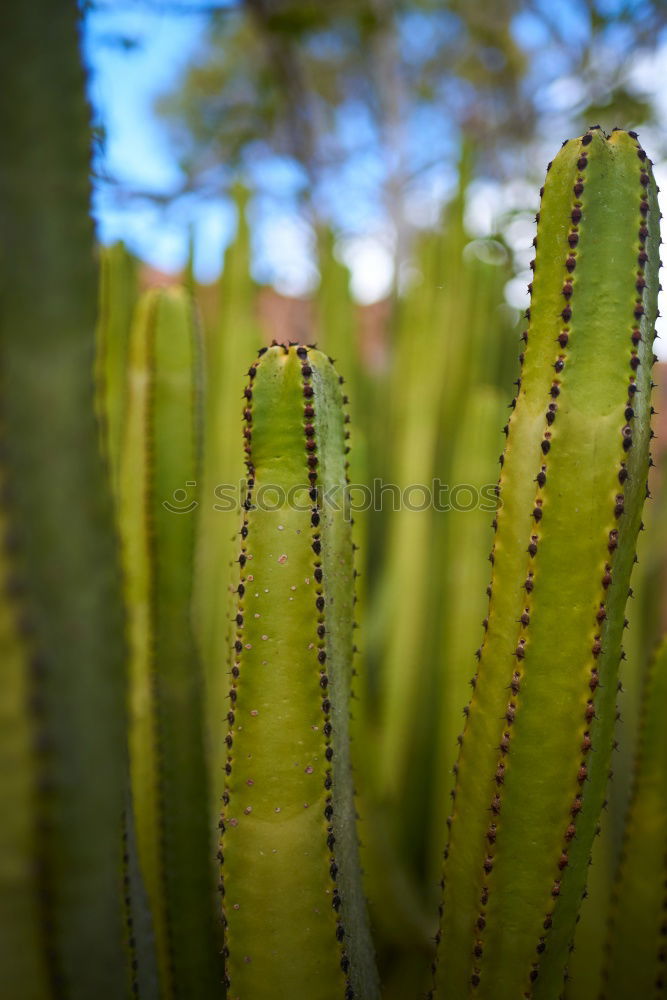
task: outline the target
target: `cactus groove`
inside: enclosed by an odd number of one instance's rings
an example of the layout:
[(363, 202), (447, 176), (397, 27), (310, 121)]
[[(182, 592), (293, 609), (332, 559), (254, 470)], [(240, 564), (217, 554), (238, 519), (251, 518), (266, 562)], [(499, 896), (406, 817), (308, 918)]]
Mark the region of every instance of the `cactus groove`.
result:
[(260, 1000), (281, 995), (323, 1000), (351, 998), (370, 1000), (378, 995), (359, 873), (348, 733), (348, 705), (352, 655), (353, 557), (350, 527), (342, 502), (346, 476), (347, 432), (339, 379), (327, 357), (312, 348), (275, 345), (263, 351), (250, 369), (244, 409), (248, 491), (243, 513), (228, 719), (226, 777), (220, 851), (228, 997)]
[(539, 213), (531, 297), (520, 378), (507, 429), (508, 437), (501, 469), (488, 620), (461, 744), (445, 865), (438, 956), (434, 972), (434, 996), (550, 999), (560, 990), (609, 769), (625, 607), (645, 491), (649, 457), (652, 345), (658, 286), (659, 211), (650, 165), (634, 134), (616, 130), (609, 137), (596, 127), (579, 139), (566, 142), (548, 171)]
[(663, 996), (667, 982), (667, 926), (665, 922), (667, 903), (667, 729), (664, 718), (667, 701), (667, 638), (663, 640), (650, 666), (643, 697), (641, 735), (632, 799), (626, 824), (622, 854), (613, 894), (612, 913), (607, 941), (604, 982), (599, 1000), (618, 1000), (630, 996), (650, 998)]

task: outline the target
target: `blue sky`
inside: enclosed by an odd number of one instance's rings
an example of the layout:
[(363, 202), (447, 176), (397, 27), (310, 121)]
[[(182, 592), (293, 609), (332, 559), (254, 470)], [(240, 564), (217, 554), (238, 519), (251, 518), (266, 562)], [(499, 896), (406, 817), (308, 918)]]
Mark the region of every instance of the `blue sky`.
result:
[[(99, 166), (118, 180), (123, 188), (167, 195), (178, 189), (182, 178), (164, 130), (153, 111), (154, 100), (171, 86), (195, 51), (206, 24), (206, 16), (196, 14), (197, 4), (192, 2), (193, 12), (179, 16), (160, 12), (159, 5), (120, 2), (101, 4), (87, 14), (84, 49), (90, 72), (89, 92), (95, 113), (106, 130), (105, 154)], [(124, 239), (144, 260), (166, 271), (179, 270), (186, 258), (190, 225), (195, 227), (199, 277), (210, 280), (219, 270), (222, 251), (234, 228), (233, 211), (219, 203), (204, 207), (187, 201), (167, 210), (149, 200), (126, 202), (121, 195), (114, 194), (103, 183), (96, 186), (94, 210), (102, 242)], [(128, 39), (127, 47), (117, 43), (117, 38)]]

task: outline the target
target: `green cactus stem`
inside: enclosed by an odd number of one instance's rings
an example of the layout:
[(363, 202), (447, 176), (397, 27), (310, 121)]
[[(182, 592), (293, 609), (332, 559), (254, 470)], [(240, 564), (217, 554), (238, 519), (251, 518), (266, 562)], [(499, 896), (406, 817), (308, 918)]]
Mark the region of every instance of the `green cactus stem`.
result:
[[(17, 622), (17, 608), (4, 595), (0, 605), (0, 653), (3, 665), (3, 695), (0, 701), (0, 771), (6, 808), (0, 827), (0, 971), (5, 990), (19, 1000), (47, 1000), (51, 995), (49, 980), (49, 964), (44, 953), (44, 917), (41, 911), (35, 868), (40, 854), (36, 820), (39, 802), (40, 757), (36, 745), (35, 721), (27, 709), (30, 698), (30, 664), (29, 651), (22, 640)], [(12, 570), (3, 549), (1, 572), (3, 595), (11, 584)], [(7, 537), (7, 520), (3, 513), (0, 525), (3, 537)]]
[(0, 391), (2, 447), (2, 575), (3, 712), (0, 757), (3, 806), (0, 875), (0, 991), (17, 1000), (47, 996), (79, 1000), (127, 995), (122, 884), (122, 816), (127, 773), (124, 659), (124, 621), (112, 507), (94, 413), (93, 359), (97, 285), (93, 226), (89, 216), (89, 118), (78, 46), (77, 4), (37, 0), (29, 4), (3, 4), (0, 13), (0, 129), (4, 140), (0, 169), (0, 228), (3, 252), (0, 273)]
[(96, 363), (96, 377), (100, 420), (103, 432), (102, 447), (107, 457), (114, 494), (118, 489), (119, 466), (127, 395), (127, 357), (132, 319), (137, 297), (137, 264), (121, 242), (100, 250), (100, 271)]
[(139, 862), (136, 838), (136, 827), (130, 789), (128, 784), (123, 836), (123, 879), (125, 898), (126, 943), (128, 956), (129, 987), (133, 995), (141, 1000), (160, 1000), (159, 975), (152, 915)]
[(251, 276), (251, 239), (247, 216), (248, 191), (237, 185), (233, 193), (239, 220), (235, 237), (226, 250), (218, 290), (219, 303), (216, 318), (205, 330), (205, 410), (198, 535), (196, 550), (196, 576), (194, 594), (194, 621), (196, 638), (204, 664), (206, 695), (206, 717), (211, 776), (210, 826), (214, 837), (224, 782), (225, 747), (220, 738), (220, 727), (224, 725), (227, 693), (225, 671), (231, 634), (229, 623), (234, 601), (233, 589), (236, 585), (233, 562), (237, 555), (237, 536), (241, 500), (239, 489), (244, 473), (242, 454), (238, 446), (238, 401), (244, 389), (244, 367), (262, 344), (256, 313), (257, 288)]
[(262, 1000), (282, 995), (320, 1000), (351, 998), (373, 1000), (378, 994), (359, 872), (348, 734), (348, 699), (351, 676), (354, 573), (350, 527), (342, 503), (346, 477), (347, 431), (338, 376), (326, 356), (311, 348), (277, 345), (263, 351), (250, 369), (244, 409), (248, 486), (241, 531), (240, 569), (229, 697), (226, 775), (220, 849), (228, 997)]
[(443, 593), (447, 614), (445, 626), (442, 630), (441, 678), (442, 688), (438, 693), (439, 712), (437, 730), (440, 741), (435, 756), (439, 771), (434, 777), (438, 793), (433, 803), (433, 824), (429, 856), (433, 859), (432, 882), (436, 888), (441, 866), (442, 832), (450, 807), (450, 792), (454, 785), (453, 767), (457, 752), (457, 739), (461, 726), (461, 708), (468, 696), (473, 653), (480, 623), (486, 612), (484, 589), (488, 574), (487, 558), (492, 535), (491, 522), (495, 500), (492, 483), (497, 473), (498, 454), (502, 446), (500, 428), (504, 414), (505, 398), (496, 387), (478, 385), (470, 390), (462, 425), (453, 448), (450, 482), (456, 486), (466, 484), (461, 491), (462, 502), (477, 505), (447, 511), (441, 514), (448, 532), (443, 540)]
[(626, 827), (621, 859), (613, 892), (612, 913), (606, 947), (606, 959), (600, 1000), (618, 1000), (630, 996), (657, 998), (663, 996), (667, 985), (667, 928), (665, 924), (665, 909), (667, 900), (667, 729), (664, 716), (667, 702), (667, 638), (663, 640), (652, 662), (644, 690), (640, 744), (635, 775), (635, 781)]
[(456, 769), (457, 776), (444, 869), (444, 891), (433, 992), (439, 997), (551, 998), (559, 994), (609, 771), (624, 612), (645, 493), (649, 459), (652, 346), (658, 283), (659, 210), (650, 164), (634, 133), (615, 131), (608, 137), (596, 127), (579, 139), (566, 142), (548, 171), (540, 208), (525, 350), (501, 470), (488, 616)]
[[(611, 911), (612, 893), (621, 851), (632, 790), (635, 780), (641, 725), (642, 700), (653, 658), (664, 628), (663, 618), (664, 594), (663, 580), (667, 547), (667, 507), (664, 502), (667, 466), (658, 447), (663, 443), (658, 425), (656, 442), (652, 452), (655, 463), (649, 470), (649, 496), (642, 516), (646, 529), (640, 533), (637, 545), (637, 563), (633, 571), (631, 597), (626, 606), (629, 627), (624, 640), (625, 659), (621, 663), (619, 677), (622, 687), (617, 700), (619, 710), (616, 725), (617, 748), (613, 756), (614, 777), (607, 790), (609, 802), (601, 820), (601, 834), (594, 843), (586, 895), (579, 914), (574, 941), (574, 950), (568, 962), (569, 979), (566, 984), (564, 1000), (586, 1000), (599, 994), (605, 959), (605, 948)], [(661, 387), (654, 392), (653, 401), (659, 413), (663, 410), (665, 365), (654, 365), (653, 379)]]
[(208, 819), (208, 782), (204, 751), (202, 675), (190, 623), (195, 523), (193, 492), (199, 469), (199, 345), (188, 294), (178, 289), (149, 291), (140, 302), (130, 341), (127, 415), (121, 465), (119, 504), (130, 623), (130, 761), (138, 857), (153, 914), (162, 996), (207, 998), (218, 994), (222, 969), (218, 970), (213, 856)]

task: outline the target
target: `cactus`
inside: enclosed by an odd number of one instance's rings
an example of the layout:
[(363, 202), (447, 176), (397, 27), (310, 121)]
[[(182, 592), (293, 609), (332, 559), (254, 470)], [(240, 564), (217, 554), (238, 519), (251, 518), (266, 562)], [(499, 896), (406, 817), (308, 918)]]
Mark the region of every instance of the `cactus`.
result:
[(119, 481), (119, 507), (130, 622), (130, 760), (138, 855), (154, 920), (162, 996), (216, 996), (221, 972), (217, 965), (213, 853), (208, 822), (208, 780), (204, 751), (202, 675), (190, 624), (195, 522), (190, 487), (199, 477), (200, 351), (188, 295), (180, 290), (153, 290), (140, 301), (130, 341), (127, 415)]
[[(242, 359), (258, 343), (243, 191), (237, 193), (242, 225), (226, 258), (220, 328), (207, 341), (206, 441), (200, 465), (201, 363), (190, 255), (187, 291), (153, 291), (143, 299), (128, 343), (133, 292), (130, 260), (118, 247), (103, 252), (96, 360), (94, 236), (88, 214), (88, 119), (76, 34), (76, 4), (35, 2), (3, 6), (0, 16), (0, 130), (8, 150), (0, 166), (0, 228), (7, 247), (0, 271), (0, 648), (4, 680), (0, 706), (0, 983), (15, 1000), (219, 997), (225, 976), (228, 1000), (308, 996), (309, 1000), (376, 1000), (379, 991), (362, 891), (356, 836), (348, 709), (353, 657), (354, 569), (349, 511), (336, 507), (347, 480), (345, 399), (330, 359), (313, 348), (274, 345), (252, 365), (244, 403), (248, 488), (238, 541), (231, 538), (236, 512), (215, 508), (217, 486), (241, 478), (234, 429)], [(433, 995), (545, 999), (596, 995), (602, 922), (593, 908), (578, 931), (590, 975), (576, 988), (562, 984), (609, 770), (624, 612), (649, 460), (651, 343), (656, 309), (659, 230), (655, 183), (634, 133), (590, 131), (559, 153), (544, 188), (527, 344), (501, 468), (489, 609), (456, 769)], [(475, 567), (440, 569), (459, 543), (466, 561), (480, 540), (430, 512), (420, 524), (402, 512), (387, 533), (388, 518), (366, 518), (369, 620), (364, 701), (356, 723), (379, 951), (386, 961), (386, 998), (416, 993), (428, 975), (430, 841), (448, 785), (452, 713)], [(386, 377), (359, 372), (346, 275), (324, 240), (318, 326), (351, 362), (366, 442), (361, 478), (392, 468), (401, 487), (436, 475), (452, 484), (474, 448), (475, 414), (491, 411), (505, 357), (493, 311), (503, 276), (464, 250), (462, 186), (444, 237), (432, 233), (423, 242), (424, 284), (412, 289), (399, 325), (388, 412)], [(664, 993), (665, 824), (662, 716), (667, 648), (662, 645), (646, 684), (640, 753), (607, 946), (604, 998)], [(225, 926), (216, 924), (211, 802), (222, 795), (219, 882)], [(650, 563), (639, 614), (644, 647), (658, 611), (645, 596), (658, 567)], [(122, 582), (131, 626), (128, 697)], [(609, 864), (617, 831), (613, 821), (597, 855)], [(609, 879), (601, 862), (595, 891), (606, 900)], [(236, 590), (225, 587), (232, 553), (237, 552)], [(615, 797), (622, 803), (628, 779), (623, 763)], [(636, 693), (641, 655), (626, 674)], [(380, 562), (385, 581), (372, 585)]]
[[(465, 409), (468, 395), (481, 384), (494, 385), (505, 339), (502, 319), (498, 314), (490, 321), (488, 301), (496, 302), (507, 277), (504, 268), (492, 266), (464, 252), (469, 239), (464, 224), (466, 189), (470, 168), (467, 152), (462, 159), (460, 187), (448, 210), (441, 232), (426, 235), (421, 244), (418, 261), (423, 279), (406, 294), (399, 325), (391, 392), (393, 424), (387, 466), (402, 490), (414, 484), (430, 485), (434, 477), (449, 485), (455, 438), (452, 429), (458, 421), (470, 420)], [(414, 725), (425, 706), (433, 705), (437, 676), (433, 664), (442, 647), (428, 623), (439, 619), (441, 610), (430, 598), (433, 578), (442, 564), (441, 536), (448, 531), (447, 516), (432, 510), (403, 509), (393, 515), (389, 524), (384, 581), (387, 602), (381, 610), (386, 662), (380, 687), (381, 715), (378, 785), (384, 797), (395, 805), (413, 792), (418, 755), (413, 746), (423, 727)], [(412, 841), (419, 825), (409, 821), (407, 835)], [(399, 615), (393, 610), (400, 605), (406, 612)]]
[[(586, 896), (581, 907), (574, 940), (574, 950), (568, 963), (570, 978), (566, 985), (565, 1000), (587, 1000), (599, 992), (604, 961), (604, 949), (610, 915), (612, 889), (619, 859), (634, 777), (640, 732), (640, 717), (647, 672), (652, 668), (653, 655), (665, 626), (663, 581), (667, 548), (667, 506), (665, 502), (665, 465), (659, 450), (662, 440), (659, 425), (652, 453), (656, 463), (649, 471), (649, 494), (642, 518), (646, 529), (640, 533), (637, 545), (637, 564), (632, 575), (632, 593), (625, 610), (630, 624), (624, 642), (625, 659), (621, 663), (619, 677), (622, 687), (618, 700), (619, 709), (616, 726), (617, 751), (613, 758), (613, 778), (608, 787), (609, 804), (601, 819), (601, 835), (594, 844)], [(664, 365), (655, 364), (652, 376), (664, 392)], [(657, 411), (663, 412), (660, 392), (654, 398)]]
[[(499, 455), (504, 398), (499, 390), (490, 386), (476, 386), (471, 392), (465, 411), (466, 417), (453, 448), (450, 482), (455, 487), (464, 485), (459, 502), (470, 502), (471, 507), (454, 508), (441, 515), (447, 531), (443, 546), (446, 555), (442, 588), (447, 614), (442, 631), (441, 682), (437, 731), (439, 742), (435, 756), (439, 772), (434, 777), (434, 786), (439, 790), (434, 802), (429, 858), (433, 860), (432, 883), (436, 886), (441, 865), (442, 831), (450, 806), (450, 793), (455, 781), (452, 772), (462, 720), (461, 709), (469, 691), (470, 668), (476, 636), (486, 609), (484, 590), (488, 568), (487, 558), (492, 535), (491, 522), (496, 499), (491, 492)], [(448, 499), (456, 501), (457, 493), (450, 492)], [(477, 492), (471, 496), (465, 484)]]
[(124, 820), (124, 833), (123, 880), (125, 896), (125, 921), (127, 930), (126, 943), (128, 958), (128, 986), (133, 995), (141, 1000), (160, 1000), (159, 973), (153, 919), (139, 861), (136, 837), (136, 825), (129, 782)]
[[(250, 235), (247, 217), (248, 191), (237, 185), (234, 195), (238, 216), (237, 233), (227, 249), (219, 285), (219, 313), (217, 323), (206, 330), (204, 349), (205, 393), (204, 433), (197, 546), (194, 603), (194, 623), (197, 642), (204, 664), (206, 695), (206, 721), (211, 780), (210, 824), (214, 834), (223, 786), (225, 749), (220, 737), (226, 711), (225, 666), (230, 635), (229, 620), (232, 604), (232, 562), (236, 554), (236, 536), (241, 500), (238, 490), (243, 477), (242, 455), (238, 446), (238, 402), (244, 387), (244, 370), (247, 361), (262, 344), (255, 315), (256, 288), (250, 273)], [(235, 491), (230, 501), (220, 494), (220, 487), (231, 486)]]
[[(350, 529), (341, 501), (346, 479), (346, 431), (338, 376), (326, 357), (316, 350), (293, 346), (265, 348), (251, 368), (244, 413), (248, 482), (241, 532), (240, 570), (229, 698), (226, 776), (220, 852), (225, 932), (226, 973), (229, 997), (307, 996), (316, 1000), (349, 996), (371, 1000), (378, 995), (358, 867), (348, 736), (348, 702), (352, 653), (353, 565)], [(327, 502), (333, 490), (340, 509)]]
[(103, 433), (102, 450), (106, 454), (114, 493), (117, 494), (119, 469), (127, 395), (127, 357), (132, 317), (137, 297), (137, 264), (121, 242), (100, 250), (100, 273), (95, 375), (97, 384), (99, 417)]
[(667, 869), (666, 853), (667, 835), (667, 730), (664, 723), (664, 708), (667, 701), (667, 639), (663, 639), (653, 659), (644, 688), (641, 733), (631, 805), (628, 815), (622, 854), (613, 893), (612, 914), (606, 946), (606, 959), (600, 1000), (620, 1000), (629, 996), (654, 997), (663, 996), (667, 979), (667, 958), (665, 916)]
[(89, 119), (78, 49), (76, 4), (37, 1), (28, 5), (4, 5), (0, 14), (0, 123), (4, 146), (0, 174), (0, 214), (3, 250), (0, 274), (0, 334), (3, 546), (2, 569), (3, 716), (0, 754), (3, 780), (3, 847), (0, 874), (2, 990), (17, 1000), (67, 996), (69, 1000), (125, 996), (127, 985), (123, 922), (122, 823), (127, 766), (124, 697), (124, 623), (111, 498), (99, 449), (99, 432), (94, 413), (93, 364), (96, 293), (93, 226), (89, 216)]
[(634, 134), (616, 131), (608, 138), (597, 128), (565, 144), (549, 169), (540, 207), (525, 353), (501, 471), (488, 619), (456, 769), (457, 778), (443, 878), (444, 891), (434, 983), (435, 995), (513, 997), (552, 997), (559, 992), (605, 788), (613, 737), (616, 685), (626, 600), (647, 478), (653, 326), (656, 313), (659, 229), (656, 190), (648, 161)]

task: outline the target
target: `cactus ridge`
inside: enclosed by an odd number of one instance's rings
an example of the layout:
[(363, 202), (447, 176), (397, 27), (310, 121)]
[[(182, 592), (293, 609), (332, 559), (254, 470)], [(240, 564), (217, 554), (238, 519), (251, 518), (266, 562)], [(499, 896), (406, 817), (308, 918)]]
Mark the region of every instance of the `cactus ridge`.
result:
[(665, 966), (667, 959), (667, 923), (664, 918), (667, 907), (667, 854), (664, 847), (665, 821), (666, 816), (664, 789), (667, 754), (663, 709), (667, 687), (667, 640), (663, 639), (651, 661), (644, 683), (639, 724), (640, 739), (635, 761), (632, 788), (626, 819), (621, 850), (612, 892), (604, 954), (600, 1000), (626, 996), (630, 991), (645, 996), (663, 996), (666, 983)]
[[(159, 587), (157, 583), (160, 574), (159, 549), (153, 504), (154, 481), (156, 466), (155, 423), (157, 356), (157, 327), (160, 302), (156, 297), (149, 314), (146, 347), (146, 369), (148, 373), (145, 410), (143, 414), (146, 470), (143, 500), (148, 565), (152, 568), (147, 583), (150, 627), (147, 638), (147, 652), (149, 667), (148, 681), (151, 701), (155, 708), (148, 721), (150, 741), (155, 770), (153, 791), (156, 823), (155, 844), (157, 870), (168, 880), (169, 876), (169, 852), (167, 842), (168, 814), (163, 735), (164, 709), (159, 670), (159, 652), (155, 628), (161, 614)], [(175, 946), (171, 909), (162, 898), (160, 902), (156, 922), (161, 931), (163, 972), (165, 987), (171, 991), (175, 980), (174, 950)]]
[[(145, 579), (145, 599), (148, 607), (144, 653), (147, 669), (148, 700), (154, 708), (145, 721), (143, 745), (134, 752), (152, 772), (151, 785), (141, 789), (141, 795), (135, 790), (137, 805), (146, 810), (146, 821), (150, 826), (151, 858), (147, 870), (147, 882), (152, 901), (157, 939), (161, 981), (165, 989), (171, 990), (174, 980), (174, 940), (170, 909), (166, 904), (162, 879), (169, 871), (166, 832), (167, 819), (164, 751), (162, 737), (162, 701), (155, 625), (160, 614), (159, 589), (156, 582), (158, 574), (158, 550), (154, 511), (155, 443), (155, 428), (154, 413), (156, 398), (155, 383), (157, 359), (156, 335), (160, 300), (158, 293), (145, 297), (142, 304), (145, 309), (145, 334), (138, 334), (140, 323), (137, 319), (133, 335), (135, 343), (134, 350), (143, 353), (138, 365), (146, 374), (143, 402), (137, 408), (141, 423), (128, 428), (128, 433), (134, 433), (142, 443), (141, 498), (146, 567), (151, 567)], [(127, 831), (125, 827), (124, 851), (128, 864), (127, 847)], [(129, 869), (125, 867), (124, 876), (129, 878)]]
[[(591, 585), (575, 614), (582, 638), (574, 653), (579, 665), (564, 681), (570, 705), (581, 704), (581, 723), (570, 727), (560, 753), (573, 769), (568, 792), (564, 766), (535, 778), (537, 794), (558, 796), (549, 807), (548, 849), (544, 848), (540, 871), (544, 882), (544, 903), (538, 907), (540, 880), (524, 914), (512, 909), (512, 857), (519, 864), (518, 843), (511, 844), (521, 810), (532, 806), (525, 789), (533, 781), (529, 756), (528, 733), (537, 734), (536, 708), (543, 702), (541, 725), (553, 706), (543, 679), (554, 643), (559, 592), (550, 585), (547, 570), (564, 563), (556, 541), (563, 528), (563, 512), (559, 507), (562, 484), (573, 476), (573, 442), (588, 401), (570, 401), (594, 371), (591, 342), (596, 343), (590, 299), (576, 287), (582, 247), (592, 269), (595, 237), (586, 232), (586, 214), (609, 226), (598, 184), (620, 144), (620, 184), (631, 185), (627, 134), (606, 139), (592, 129), (579, 141), (565, 143), (555, 180), (547, 179), (536, 241), (546, 249), (532, 264), (535, 275), (524, 341), (541, 340), (537, 355), (527, 347), (508, 425), (498, 491), (504, 498), (494, 521), (496, 535), (490, 558), (493, 567), (485, 632), (455, 769), (457, 778), (443, 880), (444, 892), (435, 988), (464, 988), (463, 961), (456, 938), (446, 958), (458, 979), (447, 980), (448, 969), (439, 969), (455, 924), (471, 920), (472, 953), (468, 970), (468, 989), (482, 986), (485, 997), (501, 975), (506, 996), (513, 990), (495, 964), (505, 950), (527, 962), (523, 976), (515, 965), (512, 975), (526, 997), (550, 994), (539, 973), (549, 957), (551, 977), (567, 948), (582, 888), (594, 829), (602, 799), (612, 738), (613, 700), (624, 608), (640, 509), (637, 480), (644, 492), (651, 362), (651, 317), (647, 322), (645, 300), (649, 202), (644, 195), (650, 183), (643, 152), (637, 144), (638, 257), (627, 306), (628, 364), (624, 410), (619, 420), (613, 486), (610, 471), (594, 483), (598, 498), (610, 493), (609, 522), (599, 536), (600, 585), (596, 596)], [(480, 781), (473, 773), (483, 766), (493, 788), (486, 794), (486, 818), (466, 816), (455, 797)], [(454, 852), (472, 879), (477, 902), (467, 919), (446, 910), (461, 900), (461, 876), (448, 860)], [(511, 459), (514, 447), (535, 455), (537, 489), (530, 493)], [(524, 598), (495, 594), (494, 580), (510, 570), (523, 579)], [(523, 524), (529, 515), (528, 560), (521, 576), (520, 539), (512, 524)], [(484, 839), (478, 875), (472, 875), (470, 837)], [(597, 173), (590, 207), (583, 197), (592, 151)], [(605, 400), (606, 453), (612, 461), (611, 400)], [(564, 275), (557, 287), (552, 261), (565, 243)], [(530, 394), (547, 396), (546, 411), (524, 401), (527, 384)], [(487, 679), (489, 669), (505, 672), (505, 685)], [(566, 230), (555, 227), (556, 208), (569, 219)], [(536, 943), (531, 961), (523, 944), (534, 931)], [(594, 566), (593, 534), (584, 559)], [(635, 408), (641, 391), (639, 427), (635, 428)], [(556, 345), (551, 355), (547, 335), (553, 330)], [(555, 837), (559, 813), (563, 825), (559, 843)], [(637, 438), (641, 445), (634, 463), (632, 452)], [(574, 677), (580, 677), (580, 696), (575, 695)], [(477, 742), (468, 750), (473, 723)], [(463, 822), (468, 831), (457, 836), (455, 828)], [(460, 880), (452, 893), (445, 880)], [(621, 391), (617, 367), (613, 384)], [(658, 214), (653, 189), (651, 211)], [(594, 746), (601, 751), (595, 759), (589, 755)], [(495, 663), (484, 670), (488, 654)], [(564, 420), (562, 444), (558, 425)], [(550, 878), (547, 857), (553, 856)], [(651, 240), (657, 245), (657, 226)]]
[[(275, 344), (261, 352), (251, 368), (244, 396), (244, 447), (248, 477), (242, 517), (237, 598), (232, 655), (220, 849), (225, 975), (230, 998), (246, 994), (269, 996), (268, 989), (307, 992), (314, 998), (371, 998), (377, 995), (361, 891), (350, 762), (348, 701), (351, 678), (353, 583), (351, 524), (328, 498), (346, 482), (348, 435), (339, 379), (329, 359), (311, 346)], [(268, 487), (284, 492), (277, 509), (270, 509), (261, 501)]]
[(122, 869), (124, 905), (125, 922), (127, 934), (126, 939), (129, 959), (130, 979), (131, 990), (134, 996), (139, 996), (139, 981), (138, 972), (139, 964), (134, 927), (133, 906), (130, 867), (130, 855), (128, 823), (130, 820), (126, 811), (123, 820), (123, 846)]
[(296, 351), (301, 363), (301, 372), (303, 379), (304, 411), (305, 456), (311, 490), (310, 499), (313, 503), (311, 514), (313, 562), (313, 575), (316, 582), (315, 599), (317, 625), (313, 636), (319, 666), (322, 709), (324, 720), (323, 731), (325, 747), (324, 756), (329, 766), (325, 766), (323, 782), (327, 795), (324, 815), (327, 821), (326, 847), (330, 852), (330, 873), (333, 884), (333, 905), (336, 915), (335, 937), (338, 943), (341, 968), (346, 977), (346, 997), (352, 998), (354, 994), (348, 975), (350, 965), (345, 944), (345, 932), (340, 913), (340, 892), (337, 879), (338, 866), (334, 852), (336, 839), (334, 833), (334, 804), (331, 792), (333, 783), (332, 764), (334, 753), (332, 742), (332, 708), (329, 696), (329, 679), (326, 666), (327, 653), (325, 639), (328, 624), (325, 616), (326, 602), (322, 566), (322, 542), (319, 528), (322, 509), (317, 470), (319, 459), (317, 452), (318, 445), (314, 421), (317, 415), (313, 404), (312, 369), (308, 361), (308, 350), (297, 346)]
[[(2, 581), (4, 601), (0, 610), (0, 639), (6, 671), (4, 682), (6, 701), (2, 722), (7, 738), (3, 747), (3, 764), (20, 778), (10, 786), (9, 805), (12, 823), (7, 825), (8, 839), (3, 838), (3, 851), (9, 855), (9, 864), (22, 871), (25, 880), (19, 885), (20, 900), (14, 891), (6, 894), (7, 909), (3, 906), (4, 945), (1, 964), (8, 983), (18, 989), (18, 980), (30, 996), (61, 996), (63, 979), (55, 937), (56, 917), (53, 879), (48, 848), (49, 824), (47, 802), (55, 771), (52, 734), (49, 729), (43, 686), (44, 661), (31, 646), (30, 638), (34, 631), (34, 621), (24, 597), (24, 586), (18, 565), (20, 544), (18, 532), (13, 528), (12, 491), (4, 475), (1, 494), (0, 534), (2, 538)], [(7, 933), (9, 917), (19, 927), (18, 936)], [(22, 951), (25, 957), (13, 966)]]

